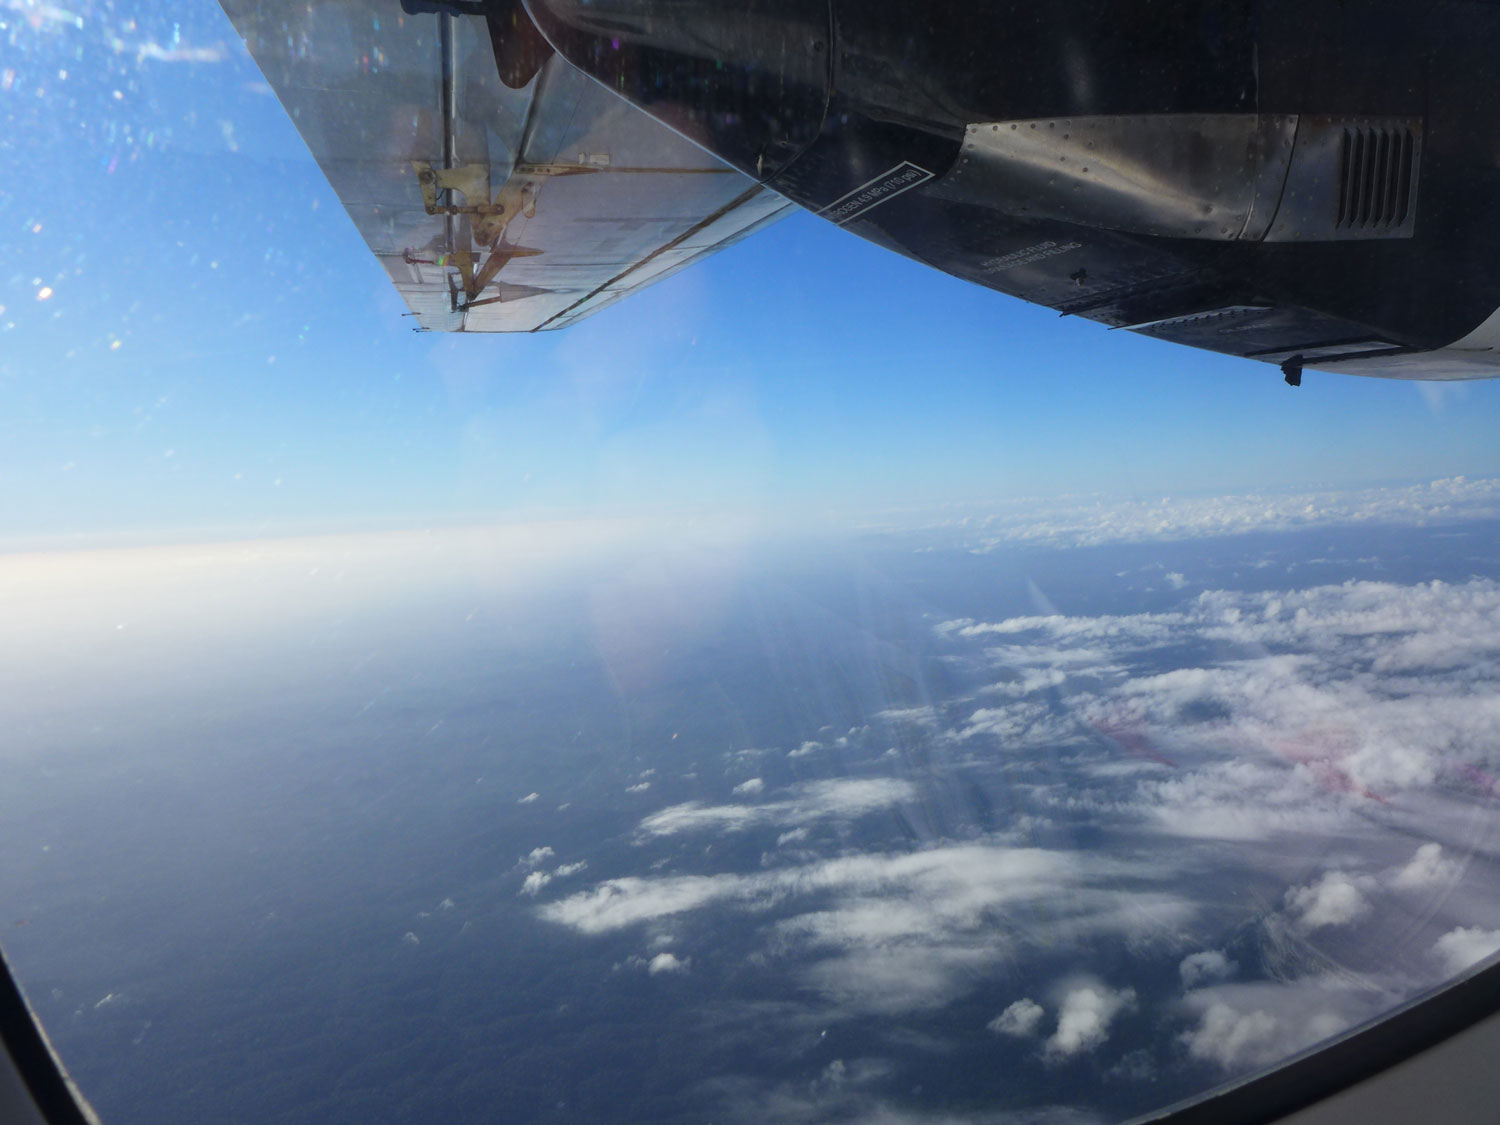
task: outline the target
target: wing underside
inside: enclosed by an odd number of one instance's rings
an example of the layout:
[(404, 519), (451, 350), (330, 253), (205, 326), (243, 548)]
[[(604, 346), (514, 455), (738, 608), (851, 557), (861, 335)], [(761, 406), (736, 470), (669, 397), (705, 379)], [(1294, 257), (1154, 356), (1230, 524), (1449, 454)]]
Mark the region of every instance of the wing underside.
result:
[(499, 333), (561, 328), (767, 225), (792, 205), (728, 167), (554, 56), (501, 77), (504, 48), (484, 17), (402, 13), (355, 0), (310, 5), (292, 0), (225, 0), (224, 7), (364, 239), (389, 275), (422, 329)]

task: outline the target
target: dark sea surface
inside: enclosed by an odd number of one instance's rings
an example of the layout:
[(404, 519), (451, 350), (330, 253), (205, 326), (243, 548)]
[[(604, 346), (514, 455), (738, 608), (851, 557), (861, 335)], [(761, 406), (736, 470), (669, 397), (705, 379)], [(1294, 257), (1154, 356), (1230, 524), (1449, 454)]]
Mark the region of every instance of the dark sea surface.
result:
[(1114, 1121), (1148, 1111), (1262, 1067), (1433, 987), (1500, 943), (1495, 851), (1500, 769), (1500, 529), (1475, 522), (1427, 530), (1368, 526), (1104, 547), (974, 550), (904, 533), (772, 545), (720, 540), (628, 544), (513, 575), (504, 549), (395, 565), (357, 539), (260, 557), (96, 564), (44, 583), (46, 598), (6, 642), (5, 783), (0, 788), (0, 939), (64, 1059), (107, 1123), (355, 1122)]

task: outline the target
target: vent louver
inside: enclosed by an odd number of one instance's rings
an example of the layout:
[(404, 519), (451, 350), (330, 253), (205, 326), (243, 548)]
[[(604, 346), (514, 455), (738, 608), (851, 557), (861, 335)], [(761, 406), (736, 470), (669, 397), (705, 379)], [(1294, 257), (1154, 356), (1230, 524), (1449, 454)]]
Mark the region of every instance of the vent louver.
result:
[(1409, 127), (1347, 126), (1342, 131), (1340, 185), (1336, 225), (1340, 229), (1363, 230), (1385, 230), (1403, 226), (1409, 218), (1412, 201), (1417, 145), (1415, 132)]

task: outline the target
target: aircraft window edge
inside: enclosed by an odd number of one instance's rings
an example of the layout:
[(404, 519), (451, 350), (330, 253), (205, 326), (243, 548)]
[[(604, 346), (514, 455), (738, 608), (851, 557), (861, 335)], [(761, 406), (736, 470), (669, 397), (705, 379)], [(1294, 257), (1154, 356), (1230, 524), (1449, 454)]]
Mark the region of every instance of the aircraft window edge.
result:
[(1243, 1081), (1132, 1120), (1128, 1125), (1268, 1125), (1341, 1093), (1439, 1045), (1500, 1012), (1500, 964), (1500, 959), (1466, 976), (1453, 981), (1328, 1044), (1311, 1048)]
[[(6, 1053), (5, 1065), (34, 1104), (35, 1120), (50, 1125), (100, 1125), (99, 1119), (74, 1085), (20, 988), (4, 956), (0, 950), (0, 1038)], [(0, 1109), (7, 1114), (20, 1108), (23, 1113), (34, 1108), (30, 1106), (18, 1107), (0, 1102)], [(22, 1122), (26, 1118), (5, 1118)]]

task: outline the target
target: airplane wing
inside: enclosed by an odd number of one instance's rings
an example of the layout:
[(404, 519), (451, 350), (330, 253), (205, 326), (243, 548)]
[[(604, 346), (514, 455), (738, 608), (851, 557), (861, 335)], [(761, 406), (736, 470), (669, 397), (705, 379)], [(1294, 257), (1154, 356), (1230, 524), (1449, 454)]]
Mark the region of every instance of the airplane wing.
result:
[(659, 123), (555, 56), (540, 38), (497, 25), (501, 17), (418, 12), (360, 0), (225, 0), (222, 5), (355, 224), (423, 329), (476, 332), (535, 331), (565, 327), (773, 222), (793, 206)]

